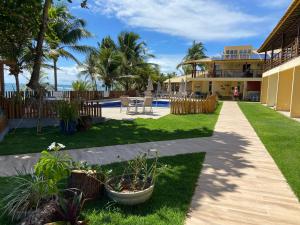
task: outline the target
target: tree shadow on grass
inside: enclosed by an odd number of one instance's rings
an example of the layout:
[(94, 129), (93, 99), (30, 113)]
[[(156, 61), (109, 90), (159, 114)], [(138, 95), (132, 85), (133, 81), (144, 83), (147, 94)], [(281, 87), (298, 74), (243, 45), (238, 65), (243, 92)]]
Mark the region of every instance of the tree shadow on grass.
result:
[[(98, 218), (97, 222), (108, 223), (114, 219), (114, 213), (119, 213), (125, 217), (135, 217), (138, 219), (143, 218), (147, 222), (147, 216), (150, 215), (164, 222), (161, 224), (177, 224), (176, 221), (180, 220), (184, 221), (184, 216), (188, 209), (191, 197), (192, 197), (194, 187), (200, 172), (205, 153), (195, 153), (193, 154), (188, 154), (180, 156), (166, 157), (160, 159), (160, 162), (168, 165), (168, 169), (158, 177), (158, 181), (156, 183), (153, 195), (150, 200), (145, 203), (135, 206), (123, 206), (115, 203), (111, 204), (111, 200), (104, 196), (101, 200), (91, 202), (87, 205), (86, 214), (88, 214), (95, 210), (99, 212), (104, 212), (104, 216)], [(110, 208), (106, 207), (110, 204)]]
[[(171, 219), (168, 214), (168, 210), (179, 212), (186, 214), (189, 207), (192, 210), (202, 206), (202, 198), (207, 197), (216, 201), (221, 197), (228, 192), (235, 192), (239, 187), (231, 178), (241, 178), (247, 174), (243, 172), (244, 169), (255, 168), (253, 164), (244, 156), (248, 154), (250, 150), (246, 149), (250, 144), (248, 140), (241, 136), (235, 133), (223, 133), (215, 132), (214, 136), (209, 139), (206, 146), (201, 146), (201, 150), (195, 148), (195, 152), (206, 151), (206, 157), (200, 178), (197, 182), (193, 182), (189, 183), (191, 176), (198, 177), (199, 171), (195, 165), (188, 161), (180, 164), (176, 170), (169, 174), (158, 182), (154, 192), (153, 197), (149, 202), (136, 207), (127, 207), (117, 206), (118, 212), (125, 216), (139, 216), (144, 217), (151, 214), (156, 214), (166, 224), (170, 224)], [(105, 210), (105, 204), (109, 199), (105, 199), (90, 207), (91, 210), (96, 204), (96, 210)], [(190, 204), (191, 198), (195, 187), (195, 183), (197, 183), (196, 191), (191, 206)], [(199, 148), (202, 143), (200, 138), (199, 141)], [(180, 157), (185, 157), (185, 155), (180, 155)]]

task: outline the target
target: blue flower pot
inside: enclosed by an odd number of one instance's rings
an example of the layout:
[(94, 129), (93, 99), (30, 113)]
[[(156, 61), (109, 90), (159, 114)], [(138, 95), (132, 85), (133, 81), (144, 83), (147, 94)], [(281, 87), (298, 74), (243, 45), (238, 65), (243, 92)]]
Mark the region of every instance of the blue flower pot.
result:
[(66, 123), (62, 120), (60, 122), (60, 130), (63, 134), (70, 135), (74, 134), (77, 130), (76, 128), (77, 124), (76, 121), (70, 121)]

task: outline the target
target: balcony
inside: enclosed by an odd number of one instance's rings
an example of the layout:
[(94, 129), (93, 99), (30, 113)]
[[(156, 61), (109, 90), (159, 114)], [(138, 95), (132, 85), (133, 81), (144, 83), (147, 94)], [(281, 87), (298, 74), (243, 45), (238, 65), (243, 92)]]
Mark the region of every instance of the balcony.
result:
[(299, 56), (300, 56), (300, 39), (296, 38), (294, 41), (285, 47), (281, 49), (281, 51), (275, 54), (272, 55), (270, 59), (265, 60), (265, 64), (264, 71), (266, 71), (272, 69), (285, 63)]
[(197, 70), (195, 74), (196, 74), (196, 78), (227, 78), (261, 78), (262, 76), (263, 70), (259, 69), (251, 69), (247, 71), (243, 71), (239, 69), (233, 69), (229, 70), (229, 69), (227, 70), (221, 70), (209, 71), (205, 73), (203, 71), (199, 71)]

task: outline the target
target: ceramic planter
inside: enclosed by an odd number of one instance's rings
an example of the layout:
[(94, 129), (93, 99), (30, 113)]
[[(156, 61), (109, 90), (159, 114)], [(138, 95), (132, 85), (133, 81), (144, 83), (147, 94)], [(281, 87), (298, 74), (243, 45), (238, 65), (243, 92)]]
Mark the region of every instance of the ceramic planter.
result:
[(105, 186), (108, 197), (115, 201), (116, 202), (125, 205), (135, 205), (143, 203), (147, 201), (152, 195), (154, 188), (154, 184), (151, 185), (145, 189), (140, 191), (129, 191), (119, 192), (112, 190), (112, 188), (108, 185), (107, 184), (109, 184), (111, 180), (110, 179)]
[(60, 128), (61, 132), (65, 134), (70, 135), (75, 133), (77, 129), (76, 130), (76, 125), (77, 125), (76, 121), (70, 121), (66, 123), (65, 121), (61, 120), (60, 123)]

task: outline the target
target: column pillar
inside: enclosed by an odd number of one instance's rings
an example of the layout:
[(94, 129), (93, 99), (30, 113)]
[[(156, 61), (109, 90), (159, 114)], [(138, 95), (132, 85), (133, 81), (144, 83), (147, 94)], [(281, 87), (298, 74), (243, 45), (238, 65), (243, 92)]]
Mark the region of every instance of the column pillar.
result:
[(245, 100), (247, 96), (247, 81), (244, 81), (243, 90), (243, 100)]
[(292, 88), (293, 78), (293, 73), (294, 69), (291, 69), (287, 70), (279, 72), (278, 81), (278, 88), (276, 102), (276, 110), (285, 111), (290, 111), (291, 97)]
[(264, 77), (262, 78), (261, 87), (261, 95), (260, 100), (262, 104), (266, 104), (267, 103), (268, 87), (268, 81), (269, 81), (268, 77)]
[(192, 93), (196, 92), (195, 91), (195, 81), (191, 81), (192, 83)]
[(268, 76), (269, 82), (268, 80), (268, 84), (267, 101), (267, 106), (274, 107), (276, 103), (277, 94), (278, 82), (278, 73), (275, 73), (275, 74)]
[(291, 107), (290, 116), (293, 117), (300, 117), (300, 80), (300, 66), (296, 67), (295, 66), (293, 73), (293, 80), (291, 98), (291, 104), (290, 109)]

